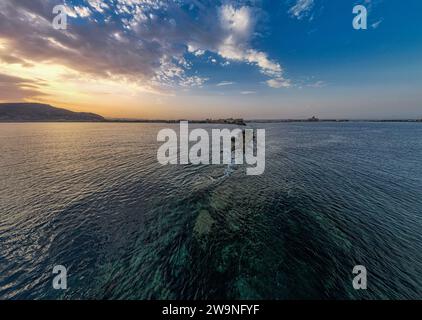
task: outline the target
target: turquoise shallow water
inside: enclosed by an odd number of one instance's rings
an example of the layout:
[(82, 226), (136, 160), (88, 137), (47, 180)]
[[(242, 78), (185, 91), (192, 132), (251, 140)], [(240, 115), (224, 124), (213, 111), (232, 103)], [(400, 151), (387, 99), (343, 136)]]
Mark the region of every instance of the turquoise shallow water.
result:
[[(156, 124), (115, 124), (40, 123), (36, 124), (0, 124), (0, 299), (82, 299), (227, 299), (414, 299), (422, 296), (422, 125), (415, 123), (310, 123), (254, 124), (250, 126), (266, 129), (266, 172), (260, 176), (246, 176), (243, 167), (239, 166), (225, 176), (226, 166), (160, 166), (156, 160), (156, 134), (164, 126)], [(368, 290), (359, 292), (352, 288), (352, 269), (356, 264), (365, 265), (368, 271)], [(68, 289), (63, 291), (52, 290), (52, 267), (59, 264), (68, 267)]]

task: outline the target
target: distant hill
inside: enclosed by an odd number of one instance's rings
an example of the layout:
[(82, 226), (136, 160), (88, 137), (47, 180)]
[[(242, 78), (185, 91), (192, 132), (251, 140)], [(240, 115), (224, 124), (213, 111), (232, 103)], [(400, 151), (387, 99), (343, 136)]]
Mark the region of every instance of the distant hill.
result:
[(104, 121), (106, 120), (101, 116), (93, 113), (75, 112), (68, 110), (51, 106), (51, 105), (35, 103), (0, 103), (0, 122), (21, 122), (64, 121)]

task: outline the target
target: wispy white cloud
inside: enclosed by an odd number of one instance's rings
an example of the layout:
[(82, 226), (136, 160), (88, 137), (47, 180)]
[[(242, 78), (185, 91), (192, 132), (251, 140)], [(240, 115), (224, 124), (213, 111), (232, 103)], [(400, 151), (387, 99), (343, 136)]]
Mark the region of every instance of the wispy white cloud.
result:
[(373, 29), (377, 29), (383, 21), (383, 19), (381, 19), (375, 22), (376, 23), (371, 24), (371, 26)]
[(274, 78), (276, 79), (271, 79), (266, 81), (267, 85), (273, 88), (288, 88), (292, 86), (292, 85), (290, 81), (291, 80), (287, 80), (283, 78)]
[(242, 91), (241, 94), (243, 95), (247, 95), (256, 94), (256, 92), (254, 91)]
[(219, 14), (221, 26), (225, 32), (225, 36), (218, 45), (217, 50), (218, 54), (224, 58), (230, 60), (246, 62), (247, 63), (258, 66), (263, 74), (275, 78), (282, 78), (282, 68), (279, 63), (268, 58), (268, 55), (264, 52), (251, 48), (249, 44), (251, 39), (254, 28), (256, 22), (253, 17), (252, 10), (247, 7), (242, 7), (237, 9), (229, 5), (224, 5), (219, 10)]
[(313, 83), (311, 83), (307, 85), (308, 87), (317, 88), (321, 88), (326, 86), (327, 85), (324, 81), (318, 80), (320, 81), (317, 81)]
[(291, 7), (288, 11), (291, 17), (301, 20), (307, 18), (311, 16), (311, 12), (314, 6), (314, 0), (296, 0), (295, 4)]
[(223, 81), (215, 85), (218, 86), (227, 86), (235, 84), (233, 83), (235, 82), (227, 81)]

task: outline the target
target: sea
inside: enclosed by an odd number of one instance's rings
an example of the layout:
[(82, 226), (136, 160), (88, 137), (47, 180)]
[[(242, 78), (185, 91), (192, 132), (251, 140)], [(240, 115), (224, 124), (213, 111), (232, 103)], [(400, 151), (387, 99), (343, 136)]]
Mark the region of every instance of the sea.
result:
[[(226, 165), (160, 165), (157, 160), (157, 133), (164, 128), (178, 129), (178, 124), (113, 123), (0, 123), (0, 299), (318, 299), (422, 299), (422, 123), (334, 122), (311, 123), (249, 123), (247, 127), (266, 130), (266, 167), (263, 175), (251, 176), (245, 175), (245, 165), (232, 166), (229, 171)], [(54, 266), (65, 266), (67, 273), (67, 290), (53, 288)], [(355, 266), (364, 266), (367, 276), (366, 289), (356, 290), (353, 285)], [(193, 124), (189, 128), (221, 128), (221, 125)]]

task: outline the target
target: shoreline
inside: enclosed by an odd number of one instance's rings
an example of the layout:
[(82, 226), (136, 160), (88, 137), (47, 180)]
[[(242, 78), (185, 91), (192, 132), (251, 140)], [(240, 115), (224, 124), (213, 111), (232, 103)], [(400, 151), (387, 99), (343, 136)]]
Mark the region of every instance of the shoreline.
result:
[(382, 123), (422, 123), (422, 119), (414, 119), (392, 120), (350, 120), (346, 119), (342, 120), (328, 119), (323, 119), (316, 121), (309, 120), (291, 119), (269, 120), (245, 120), (241, 123), (231, 122), (226, 122), (199, 120), (188, 120), (184, 119), (178, 120), (121, 120), (116, 119), (116, 120), (93, 121), (87, 120), (88, 121), (74, 120), (10, 120), (12, 121), (4, 120), (0, 120), (0, 123), (156, 123), (177, 124), (183, 121), (187, 121), (193, 124), (218, 124), (241, 125), (243, 126), (249, 123), (351, 123), (363, 122)]

